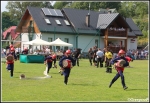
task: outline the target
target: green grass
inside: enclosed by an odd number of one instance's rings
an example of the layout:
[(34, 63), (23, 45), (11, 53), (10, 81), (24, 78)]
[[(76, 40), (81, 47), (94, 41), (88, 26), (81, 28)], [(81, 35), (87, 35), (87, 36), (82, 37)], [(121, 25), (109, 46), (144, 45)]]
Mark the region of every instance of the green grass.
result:
[[(148, 98), (148, 78), (149, 74), (148, 67), (148, 60), (134, 60), (136, 61), (130, 63), (130, 66), (134, 67), (132, 68), (125, 68), (124, 74), (125, 78), (126, 85), (128, 86), (128, 90), (123, 90), (121, 82), (121, 78), (120, 78), (113, 84), (111, 88), (108, 88), (110, 82), (115, 75), (116, 73), (115, 69), (111, 74), (106, 73), (104, 67), (102, 68), (97, 68), (93, 66), (90, 66), (89, 60), (85, 59), (81, 59), (80, 61), (80, 65), (78, 68), (77, 66), (73, 67), (70, 75), (68, 85), (64, 85), (63, 80), (65, 78), (58, 73), (59, 69), (59, 65), (57, 69), (51, 68), (50, 73), (53, 77), (54, 78), (37, 79), (33, 79), (36, 77), (40, 77), (44, 76), (42, 72), (46, 69), (44, 64), (32, 63), (21, 63), (18, 61), (15, 62), (14, 78), (10, 78), (10, 73), (5, 69), (6, 65), (7, 64), (2, 64), (1, 72), (2, 74), (1, 83), (2, 81), (2, 86), (1, 90), (2, 96), (2, 101), (102, 101), (127, 101), (131, 98), (136, 99), (144, 99)], [(24, 80), (20, 80), (19, 77), (22, 73), (26, 75), (27, 79)], [(58, 62), (57, 60), (57, 64), (58, 66)]]

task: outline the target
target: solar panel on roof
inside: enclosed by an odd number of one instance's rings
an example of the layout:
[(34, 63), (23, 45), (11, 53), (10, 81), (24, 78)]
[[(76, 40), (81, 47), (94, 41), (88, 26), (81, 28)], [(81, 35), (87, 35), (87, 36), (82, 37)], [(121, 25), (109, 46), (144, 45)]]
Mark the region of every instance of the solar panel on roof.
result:
[(43, 13), (47, 16), (47, 15), (51, 15), (50, 14), (48, 10), (48, 8), (42, 8)]
[(58, 15), (56, 16), (63, 16), (62, 12), (60, 10), (56, 9), (55, 10)]
[(49, 9), (49, 11), (51, 14), (51, 16), (57, 16), (56, 11), (55, 13), (54, 9)]

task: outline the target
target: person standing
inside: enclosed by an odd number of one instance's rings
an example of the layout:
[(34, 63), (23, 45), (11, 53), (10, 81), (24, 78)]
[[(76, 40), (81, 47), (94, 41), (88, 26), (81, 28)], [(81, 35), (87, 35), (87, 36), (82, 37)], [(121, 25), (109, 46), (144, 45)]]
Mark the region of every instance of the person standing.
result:
[(79, 59), (81, 54), (81, 50), (80, 49), (76, 49), (74, 57), (76, 62), (76, 65), (79, 66)]
[[(105, 59), (105, 55), (106, 49), (105, 47), (103, 50), (104, 55), (104, 59)], [(107, 67), (107, 65), (105, 61), (105, 66), (103, 67)]]
[[(55, 59), (56, 59), (56, 55), (54, 55), (48, 54), (50, 55), (46, 57), (44, 61), (44, 63), (46, 66), (46, 68), (44, 72), (44, 75), (49, 76), (48, 74), (51, 68), (52, 68), (52, 64)], [(51, 75), (50, 77), (52, 77)], [(56, 61), (55, 60), (55, 62), (56, 62)]]
[[(71, 71), (72, 66), (75, 66), (75, 60), (69, 55), (71, 55), (71, 51), (70, 50), (66, 50), (65, 54), (64, 55), (59, 61), (59, 65), (62, 69), (63, 67), (63, 72), (62, 72), (64, 76), (64, 81), (65, 85), (67, 85), (69, 76)], [(64, 61), (68, 62), (67, 63), (67, 65), (64, 65)]]
[[(11, 47), (10, 50), (6, 55), (6, 59), (7, 67), (6, 66), (7, 70), (10, 70), (10, 77), (13, 77), (14, 69), (14, 59), (16, 61), (17, 60), (17, 56), (15, 55), (15, 51), (14, 47)], [(11, 58), (11, 59), (10, 60), (10, 58)]]
[(94, 54), (92, 50), (92, 49), (91, 47), (88, 51), (88, 55), (90, 64), (92, 66), (93, 54)]
[(100, 47), (96, 53), (97, 57), (97, 67), (98, 69), (100, 63), (100, 68), (103, 67), (103, 61), (102, 60), (104, 56), (104, 54), (101, 50)]
[[(124, 90), (126, 90), (128, 88), (125, 83), (124, 74), (123, 76), (124, 67), (127, 67), (129, 64), (126, 58), (125, 57), (125, 51), (121, 49), (118, 54), (118, 57), (111, 60), (111, 64), (115, 64), (115, 67), (117, 71), (116, 77), (115, 75), (114, 77), (110, 83), (109, 88), (110, 88), (115, 81), (120, 77), (121, 77), (121, 82)], [(121, 59), (125, 60), (125, 64), (121, 65), (123, 66), (118, 66), (117, 63), (120, 59), (121, 61)]]
[(94, 46), (93, 49), (93, 60), (94, 66), (97, 66), (97, 61), (96, 52), (98, 51), (96, 46)]
[(113, 56), (111, 52), (109, 51), (107, 50), (109, 49), (105, 49), (105, 60), (104, 60), (106, 64), (106, 72), (108, 73), (112, 73), (112, 67), (110, 63), (111, 60)]

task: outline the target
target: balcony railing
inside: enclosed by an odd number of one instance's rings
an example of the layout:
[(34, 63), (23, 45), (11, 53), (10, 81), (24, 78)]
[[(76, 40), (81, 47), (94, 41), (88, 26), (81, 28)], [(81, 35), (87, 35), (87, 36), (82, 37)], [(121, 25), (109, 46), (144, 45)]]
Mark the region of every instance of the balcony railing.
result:
[(126, 29), (122, 30), (117, 30), (119, 29), (114, 30), (108, 29), (108, 36), (113, 36), (122, 37), (126, 37)]

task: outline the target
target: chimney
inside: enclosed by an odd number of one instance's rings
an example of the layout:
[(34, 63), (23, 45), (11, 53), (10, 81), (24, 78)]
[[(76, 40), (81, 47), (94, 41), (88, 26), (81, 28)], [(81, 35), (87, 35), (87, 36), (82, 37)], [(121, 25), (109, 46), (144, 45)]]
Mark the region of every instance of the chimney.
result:
[(90, 15), (89, 12), (87, 16), (86, 14), (86, 24), (89, 28), (90, 26)]

